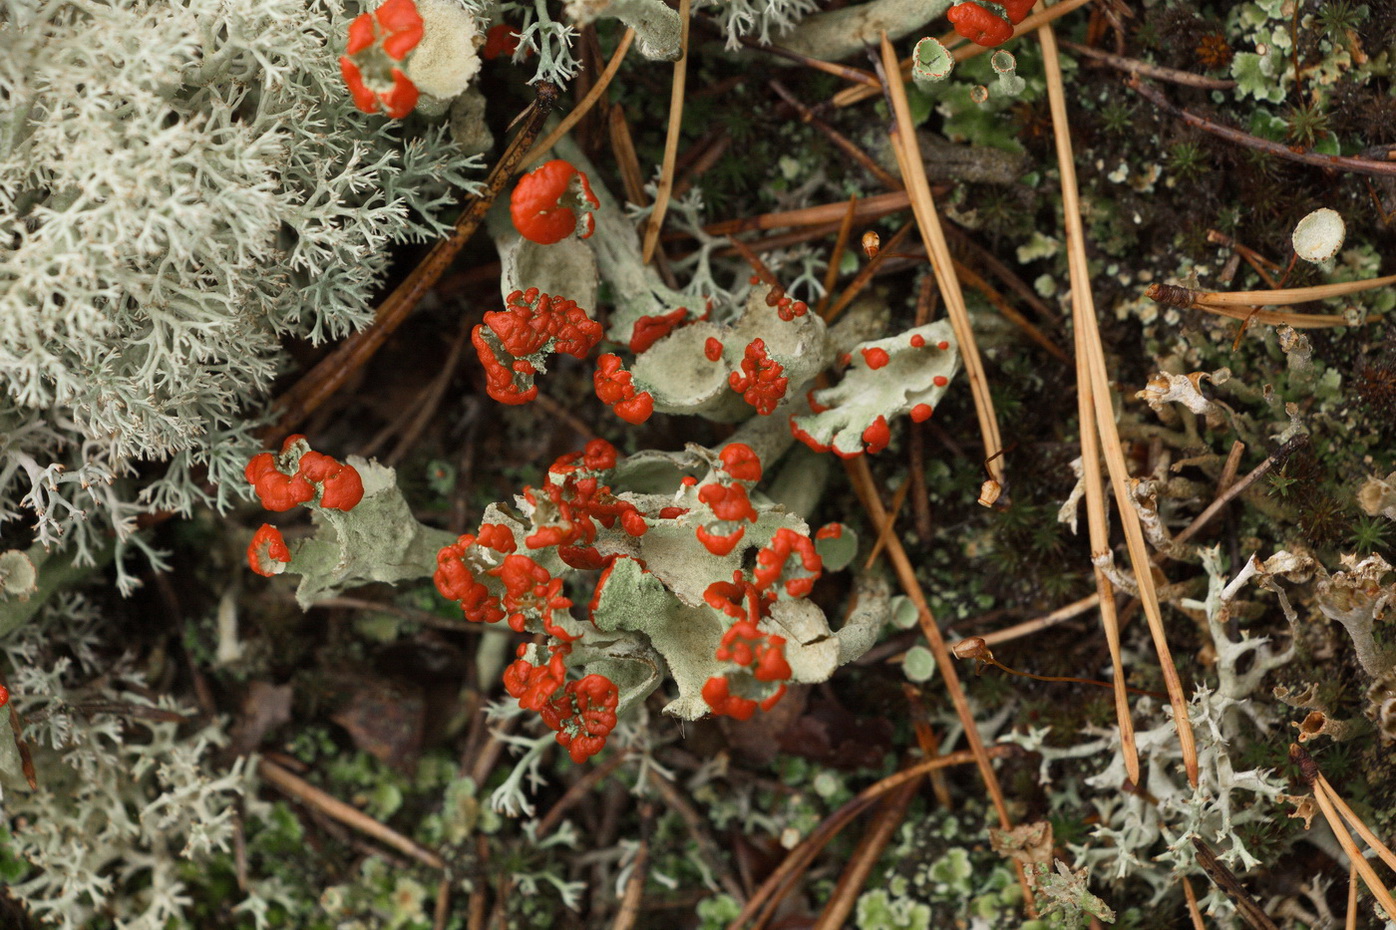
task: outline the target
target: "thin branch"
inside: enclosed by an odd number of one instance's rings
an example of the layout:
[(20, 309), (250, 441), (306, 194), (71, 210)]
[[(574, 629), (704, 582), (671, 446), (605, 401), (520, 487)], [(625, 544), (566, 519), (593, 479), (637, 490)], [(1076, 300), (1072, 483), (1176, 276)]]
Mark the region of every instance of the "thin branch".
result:
[(834, 145), (851, 158), (886, 188), (893, 191), (903, 189), (904, 185), (901, 180), (887, 171), (852, 141), (821, 119), (807, 106), (779, 81), (773, 79), (767, 83), (782, 99), (796, 110), (802, 121), (808, 123), (825, 135)]
[[(728, 236), (747, 231), (839, 223), (847, 213), (847, 201), (834, 203), (713, 223), (704, 227), (704, 232), (714, 236)], [(908, 207), (910, 203), (910, 195), (903, 190), (863, 198), (857, 202), (855, 220), (870, 221)]]
[(1062, 45), (1074, 52), (1102, 62), (1122, 71), (1181, 85), (1204, 89), (1228, 90), (1237, 86), (1235, 80), (1213, 78), (1133, 59), (1069, 41), (1061, 41)]
[(1133, 78), (1128, 85), (1157, 106), (1179, 118), (1189, 125), (1236, 144), (1292, 161), (1318, 167), (1377, 176), (1396, 177), (1396, 162), (1383, 162), (1360, 158), (1295, 151), (1285, 144), (1261, 138), (1218, 123), (1177, 106), (1156, 89)]
[(866, 287), (884, 261), (896, 253), (909, 234), (914, 221), (908, 221), (890, 238), (858, 273), (823, 316), (825, 323), (831, 323)]
[(1095, 608), (1101, 602), (1099, 593), (1088, 596), (1050, 613), (982, 636), (986, 645), (993, 646), (1042, 631)]
[(878, 81), (874, 75), (866, 71), (837, 63), (811, 57), (787, 48), (773, 44), (765, 44), (741, 35), (738, 40), (747, 47), (777, 56), (810, 68), (824, 72), (872, 89), (876, 92), (879, 87)]
[(840, 225), (836, 240), (827, 263), (823, 284), (823, 293), (816, 304), (815, 313), (827, 321), (826, 312), (838, 279), (842, 257), (846, 249), (856, 213), (858, 199), (855, 195), (849, 199), (845, 216)]
[[(981, 774), (1002, 829), (1011, 829), (1012, 824), (997, 775), (990, 761), (989, 754), (972, 713), (953, 658), (928, 603), (915, 569), (898, 536), (894, 534), (888, 538), (887, 552), (902, 588), (917, 609), (920, 626), (930, 646), (942, 679), (964, 729), (965, 737)], [(878, 497), (866, 456), (845, 461), (845, 468), (856, 494), (874, 524), (881, 525), (888, 519), (886, 511)], [(1033, 901), (1030, 891), (1022, 879), (1026, 901)]]

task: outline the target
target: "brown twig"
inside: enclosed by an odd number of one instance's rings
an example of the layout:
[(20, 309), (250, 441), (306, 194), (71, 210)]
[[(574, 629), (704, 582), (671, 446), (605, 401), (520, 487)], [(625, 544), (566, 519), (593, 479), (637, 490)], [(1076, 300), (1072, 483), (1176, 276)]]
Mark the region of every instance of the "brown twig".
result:
[[(728, 236), (752, 230), (766, 230), (790, 227), (822, 225), (841, 222), (847, 211), (847, 201), (834, 203), (713, 223), (703, 227), (707, 234), (717, 236)], [(904, 190), (862, 198), (856, 206), (855, 221), (871, 221), (910, 206), (910, 197)]]
[(897, 231), (861, 269), (823, 316), (825, 323), (832, 323), (852, 301), (862, 292), (884, 262), (896, 253), (911, 232), (914, 221), (909, 221), (900, 227)]
[(988, 646), (993, 646), (1039, 632), (1093, 609), (1099, 605), (1100, 596), (1097, 592), (1050, 613), (985, 635), (981, 637)]
[(611, 926), (611, 930), (632, 930), (636, 925), (639, 916), (644, 887), (648, 875), (649, 841), (648, 834), (653, 815), (647, 811), (643, 818), (642, 834), (631, 869), (631, 873), (626, 883), (615, 919)]
[(285, 794), (300, 801), (330, 818), (354, 829), (432, 868), (445, 869), (445, 862), (435, 853), (350, 805), (337, 799), (264, 757), (258, 761), (257, 769), (260, 777)]
[[(750, 898), (739, 915), (728, 925), (728, 930), (738, 930), (749, 923), (758, 925), (764, 921), (760, 914), (772, 912), (790, 885), (815, 857), (848, 823), (880, 797), (933, 771), (978, 761), (977, 754), (972, 751), (959, 751), (912, 765), (869, 786), (830, 815), (799, 845), (793, 849)], [(985, 750), (985, 757), (1000, 758), (1017, 751), (1014, 746), (994, 745)]]
[(1102, 62), (1121, 71), (1181, 85), (1204, 89), (1226, 90), (1236, 87), (1236, 80), (1214, 78), (1141, 61), (1072, 42), (1063, 40), (1060, 44), (1074, 52)]
[(957, 276), (970, 286), (981, 292), (985, 297), (1006, 319), (1023, 330), (1026, 335), (1050, 354), (1065, 364), (1073, 364), (1071, 357), (1040, 329), (1009, 304), (1002, 294), (975, 272), (956, 260), (954, 266)]
[(1173, 537), (1174, 549), (1184, 543), (1202, 529), (1232, 500), (1241, 494), (1274, 466), (1279, 459), (1288, 455), (1290, 451), (1303, 441), (1301, 437), (1286, 444), (1269, 456), (1244, 477), (1224, 487), (1210, 505), (1186, 527)]
[(864, 70), (837, 63), (814, 58), (776, 44), (764, 44), (742, 35), (738, 40), (745, 46), (780, 57), (813, 69), (818, 70), (863, 86), (875, 89), (879, 86), (875, 76)]
[(623, 193), (628, 202), (641, 206), (647, 205), (648, 199), (644, 190), (644, 175), (639, 165), (638, 158), (623, 107), (617, 106), (612, 108), (609, 119), (609, 135), (613, 152), (621, 175)]
[(370, 327), (343, 340), (339, 346), (300, 378), (295, 385), (272, 404), (277, 419), (259, 432), (264, 441), (269, 441), (291, 432), (347, 382), (350, 376), (366, 364), (436, 282), (478, 227), (539, 133), (557, 98), (558, 90), (553, 84), (539, 83), (535, 100), (522, 116), (523, 125), (487, 177), (482, 190), (469, 198), (451, 233), (436, 243), (414, 270), (381, 303)]
[(886, 518), (880, 527), (877, 537), (863, 567), (865, 573), (869, 571), (876, 562), (892, 533), (897, 518), (906, 499), (911, 485), (911, 481), (903, 481), (893, 498)]
[(599, 102), (618, 70), (633, 41), (635, 33), (633, 28), (629, 28), (623, 33), (616, 49), (604, 70), (579, 104), (561, 120), (549, 134), (532, 148), (519, 165), (520, 170), (526, 169), (538, 161)]
[(904, 189), (903, 183), (880, 165), (862, 149), (819, 117), (778, 80), (771, 79), (768, 83), (784, 101), (794, 108), (803, 122), (810, 124), (822, 133), (840, 150), (868, 172), (885, 188), (894, 191)]
[(665, 804), (683, 820), (695, 842), (699, 857), (716, 878), (725, 892), (739, 902), (746, 901), (745, 891), (732, 873), (721, 850), (709, 831), (706, 819), (672, 782), (651, 768), (649, 772), (650, 782), (658, 791)]
[(858, 199), (855, 195), (849, 199), (846, 212), (840, 225), (834, 245), (827, 263), (823, 283), (823, 292), (815, 307), (816, 314), (824, 318), (839, 275), (841, 261), (846, 249), (853, 225)]
[(1157, 89), (1134, 78), (1127, 82), (1129, 86), (1160, 108), (1181, 119), (1189, 125), (1236, 144), (1292, 161), (1318, 167), (1385, 177), (1396, 177), (1396, 163), (1376, 161), (1361, 158), (1297, 151), (1281, 143), (1261, 138), (1202, 117), (1172, 103)]
[(537, 837), (542, 839), (552, 832), (561, 821), (566, 812), (576, 805), (628, 760), (628, 754), (620, 753), (596, 766), (572, 784), (539, 821), (534, 832)]

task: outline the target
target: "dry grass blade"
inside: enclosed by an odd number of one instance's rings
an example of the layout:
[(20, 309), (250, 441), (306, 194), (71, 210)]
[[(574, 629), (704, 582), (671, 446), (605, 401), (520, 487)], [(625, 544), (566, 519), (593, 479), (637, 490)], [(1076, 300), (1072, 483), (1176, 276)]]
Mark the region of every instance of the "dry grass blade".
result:
[(911, 203), (958, 345), (982, 434), (987, 468), (993, 480), (1003, 485), (1002, 442), (985, 371), (978, 351), (967, 308), (939, 216), (933, 200), (916, 136), (904, 84), (900, 79), (894, 49), (884, 33), (881, 44), (882, 63), (895, 120), (889, 137), (911, 197)]
[(675, 174), (675, 164), (682, 118), (688, 59), (688, 49), (690, 29), (690, 0), (679, 0), (679, 13), (681, 20), (681, 56), (674, 64), (669, 117), (661, 174), (652, 211), (643, 237), (642, 260), (647, 265), (653, 257), (670, 198)]
[(1198, 303), (1204, 303), (1216, 307), (1242, 307), (1287, 305), (1344, 296), (1380, 287), (1396, 285), (1396, 274), (1378, 278), (1347, 282), (1341, 282), (1298, 288), (1236, 292), (1214, 292), (1192, 291), (1192, 299)]
[(1356, 930), (1357, 922), (1357, 896), (1359, 877), (1355, 864), (1350, 864), (1349, 875), (1349, 883), (1345, 914), (1344, 930)]
[[(979, 769), (1002, 829), (1011, 829), (1013, 825), (1006, 806), (1002, 789), (990, 760), (989, 753), (975, 722), (959, 677), (957, 667), (927, 601), (910, 559), (896, 534), (888, 537), (887, 552), (902, 588), (917, 609), (920, 626), (930, 646), (940, 673), (965, 732), (965, 737)], [(879, 498), (865, 456), (845, 461), (845, 468), (855, 492), (873, 524), (881, 527), (889, 517)], [(1016, 866), (1030, 914), (1034, 913), (1033, 896), (1021, 868)]]
[(1334, 833), (1349, 859), (1352, 866), (1356, 868), (1368, 888), (1381, 905), (1389, 920), (1396, 920), (1396, 901), (1377, 875), (1345, 827), (1341, 816), (1334, 807), (1328, 790), (1319, 783), (1314, 783), (1314, 797)]
[[(1244, 307), (1218, 306), (1199, 302), (1192, 307), (1216, 315), (1239, 320), (1273, 325), (1288, 325), (1296, 329), (1321, 328), (1328, 328), (1353, 325), (1344, 315), (1322, 314), (1308, 314)], [(1377, 318), (1371, 317), (1367, 322)]]
[[(1042, 47), (1061, 182), (1078, 357), (1078, 391), (1081, 397), (1083, 467), (1088, 475), (1093, 467), (1098, 471), (1094, 432), (1104, 453), (1137, 584), (1172, 708), (1189, 784), (1198, 785), (1198, 758), (1185, 695), (1168, 646), (1145, 539), (1128, 490), (1129, 475), (1116, 426), (1102, 342), (1098, 331), (1085, 250), (1085, 239), (1058, 52), (1051, 26), (1044, 26), (1039, 32)], [(1123, 708), (1121, 668), (1116, 667), (1116, 702), (1124, 739), (1128, 714)], [(1113, 611), (1113, 591), (1108, 592), (1097, 577), (1103, 616)], [(1092, 532), (1093, 555), (1108, 551), (1108, 540)], [(1093, 428), (1087, 421), (1085, 398), (1089, 398), (1095, 422)], [(1103, 500), (1099, 501), (1101, 515), (1093, 519), (1093, 527), (1103, 519)], [(1111, 643), (1112, 654), (1118, 655), (1118, 641)], [(1130, 777), (1137, 782), (1137, 759)], [(1107, 636), (1112, 636), (1111, 622), (1106, 620)]]
[(635, 33), (633, 28), (627, 28), (623, 34), (616, 49), (604, 70), (583, 99), (542, 141), (536, 144), (520, 165), (520, 169), (526, 169), (542, 158), (554, 144), (576, 125), (595, 105), (601, 98), (617, 72), (633, 41)]
[(1338, 794), (1324, 776), (1320, 772), (1316, 779), (1317, 784), (1328, 796), (1334, 806), (1348, 823), (1378, 855), (1389, 868), (1396, 872), (1396, 854), (1379, 838)]

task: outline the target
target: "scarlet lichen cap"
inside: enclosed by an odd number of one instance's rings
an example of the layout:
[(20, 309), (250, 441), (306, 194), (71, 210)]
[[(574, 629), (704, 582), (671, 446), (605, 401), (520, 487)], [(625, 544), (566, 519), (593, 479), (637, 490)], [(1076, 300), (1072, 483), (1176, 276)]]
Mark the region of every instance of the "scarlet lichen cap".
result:
[(341, 72), (357, 108), (366, 113), (376, 113), (381, 107), (391, 119), (404, 117), (416, 106), (419, 95), (417, 87), (397, 65), (420, 43), (425, 26), (413, 0), (388, 0), (374, 12), (361, 14), (350, 24), (345, 55), (340, 58)]
[(492, 27), (487, 31), (485, 44), (481, 52), (482, 57), (489, 61), (504, 56), (512, 57), (518, 48), (520, 41), (520, 37), (514, 26), (506, 23), (501, 23)]
[(619, 416), (631, 424), (637, 425), (646, 421), (653, 412), (654, 406), (653, 396), (648, 392), (641, 392), (634, 386), (632, 373), (624, 369), (620, 358), (613, 354), (604, 354), (598, 360), (598, 367), (593, 379), (597, 396)]
[(1008, 18), (1000, 15), (975, 2), (962, 2), (951, 8), (946, 15), (959, 35), (982, 47), (995, 47), (1005, 42), (1013, 36), (1013, 27)]
[(290, 552), (279, 529), (268, 524), (263, 524), (257, 531), (247, 549), (247, 556), (250, 568), (258, 574), (270, 577), (285, 571), (285, 565), (291, 561)]
[(601, 205), (591, 189), (586, 175), (564, 160), (553, 159), (521, 178), (511, 194), (510, 213), (515, 229), (525, 238), (539, 244), (554, 244), (575, 233), (582, 238), (588, 238), (594, 230), (594, 220), (590, 214)]
[(311, 503), (319, 493), (318, 507), (345, 511), (352, 510), (364, 497), (362, 478), (354, 467), (323, 454), (312, 451), (301, 434), (288, 436), (278, 457), (266, 452), (253, 456), (244, 470), (244, 477), (252, 486), (264, 508), (277, 512), (287, 511), (299, 504)]
[(772, 414), (783, 398), (788, 384), (788, 378), (783, 376), (783, 367), (768, 355), (764, 339), (757, 338), (747, 345), (741, 364), (741, 372), (731, 372), (729, 379), (731, 389), (742, 394), (744, 400), (754, 408), (758, 414), (765, 416)]

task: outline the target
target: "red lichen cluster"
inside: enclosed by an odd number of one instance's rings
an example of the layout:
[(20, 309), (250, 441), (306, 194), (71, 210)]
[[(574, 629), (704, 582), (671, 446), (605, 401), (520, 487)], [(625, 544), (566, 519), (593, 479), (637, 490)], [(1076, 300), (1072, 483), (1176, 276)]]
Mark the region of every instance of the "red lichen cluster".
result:
[(487, 31), (485, 44), (481, 50), (481, 57), (487, 60), (493, 60), (500, 57), (512, 57), (517, 50), (520, 42), (520, 35), (511, 24), (501, 23), (492, 27)]
[(1009, 40), (1014, 34), (1014, 26), (1022, 22), (1030, 12), (1035, 0), (997, 0), (996, 6), (1002, 8), (1003, 16), (979, 3), (966, 1), (952, 7), (946, 15), (959, 35), (982, 47), (995, 47)]
[(535, 287), (524, 291), (516, 290), (507, 296), (505, 310), (487, 312), (472, 332), (472, 342), (485, 372), (487, 393), (498, 402), (513, 405), (528, 403), (537, 397), (538, 388), (532, 381), (544, 356), (553, 351), (581, 359), (586, 357), (602, 338), (604, 329), (572, 300), (542, 293)]
[[(619, 696), (617, 687), (602, 675), (591, 675), (568, 683), (565, 660), (579, 634), (571, 633), (561, 624), (574, 602), (563, 594), (563, 578), (554, 576), (531, 556), (518, 552), (514, 534), (505, 524), (482, 524), (477, 534), (466, 534), (439, 552), (435, 583), (442, 596), (460, 603), (467, 621), (493, 623), (504, 619), (516, 632), (541, 631), (547, 638), (547, 660), (537, 666), (528, 659), (530, 646), (520, 646), (515, 661), (504, 671), (504, 686), (523, 708), (537, 712), (577, 763), (598, 753), (615, 724)], [(618, 455), (613, 445), (597, 438), (579, 452), (560, 458), (552, 465), (542, 488), (525, 487), (521, 494), (534, 508), (536, 530), (524, 538), (523, 545), (533, 551), (552, 547), (570, 568), (607, 569), (599, 582), (593, 608), (616, 557), (604, 557), (593, 547), (598, 527), (618, 527), (631, 536), (641, 536), (649, 529), (644, 517), (634, 505), (616, 497), (602, 479), (618, 464)], [(505, 556), (486, 555), (484, 548)]]
[[(263, 508), (282, 513), (304, 503), (344, 512), (351, 510), (364, 498), (362, 478), (354, 467), (311, 449), (302, 434), (287, 437), (278, 456), (268, 452), (256, 454), (245, 467), (244, 477), (253, 487)], [(278, 529), (264, 523), (257, 532), (247, 550), (248, 562), (253, 571), (266, 576), (279, 573), (290, 559), (290, 553)]]
[(699, 488), (698, 499), (710, 509), (716, 519), (696, 526), (695, 535), (709, 552), (720, 557), (730, 554), (746, 533), (744, 523), (757, 521), (758, 515), (750, 501), (746, 486), (760, 480), (762, 472), (760, 460), (751, 448), (741, 443), (731, 443), (722, 450), (719, 457), (723, 465), (718, 481), (708, 483)]
[(603, 473), (614, 467), (618, 459), (614, 446), (604, 440), (590, 441), (583, 452), (561, 457), (550, 468), (542, 488), (525, 487), (523, 495), (535, 508), (535, 521), (539, 513), (547, 514), (539, 529), (525, 539), (525, 545), (531, 549), (556, 546), (561, 559), (573, 568), (600, 569), (607, 563), (592, 545), (597, 535), (596, 523), (608, 529), (618, 524), (631, 537), (643, 536), (648, 527), (643, 516), (632, 503), (617, 498), (601, 480)]
[(575, 763), (583, 763), (604, 748), (607, 737), (616, 725), (619, 694), (617, 686), (603, 675), (590, 674), (579, 680), (565, 683), (566, 669), (563, 660), (570, 648), (564, 644), (552, 650), (548, 664), (534, 667), (525, 657), (528, 646), (519, 646), (519, 658), (506, 669), (503, 679), (506, 691), (517, 699), (521, 708), (537, 712), (546, 725), (556, 733), (555, 740), (567, 750)]
[(642, 316), (634, 323), (628, 346), (633, 353), (638, 354), (645, 352), (656, 342), (663, 338), (684, 322), (688, 312), (687, 308), (681, 307), (667, 314)]
[(268, 524), (263, 524), (255, 534), (247, 550), (248, 564), (255, 573), (268, 577), (284, 572), (285, 564), (290, 562), (291, 556), (280, 530)]
[[(729, 677), (725, 674), (709, 678), (702, 688), (702, 697), (716, 715), (748, 720), (757, 709), (768, 710), (784, 695), (791, 669), (784, 655), (785, 638), (774, 634), (762, 632), (759, 625), (782, 594), (794, 598), (808, 596), (822, 570), (822, 562), (808, 536), (783, 527), (757, 555), (757, 568), (749, 577), (741, 570), (735, 570), (731, 582), (715, 582), (705, 590), (705, 602), (736, 620), (725, 633), (715, 653), (716, 660), (747, 670), (755, 681), (764, 683), (783, 682), (774, 692), (759, 699), (732, 693)], [(792, 556), (799, 563), (794, 572), (787, 570)]]
[(366, 113), (375, 113), (382, 109), (391, 118), (403, 118), (417, 105), (419, 90), (397, 65), (422, 40), (424, 25), (413, 0), (388, 0), (372, 13), (362, 13), (351, 22), (344, 56), (340, 58), (341, 73), (357, 108)]
[(653, 396), (647, 391), (638, 391), (633, 382), (633, 374), (624, 369), (621, 359), (613, 354), (604, 354), (598, 358), (598, 367), (593, 379), (596, 395), (621, 418), (635, 426), (644, 422), (653, 414), (654, 404)]
[(778, 316), (784, 321), (789, 322), (798, 317), (804, 316), (808, 311), (808, 305), (803, 301), (796, 300), (784, 295), (777, 300), (775, 305)]
[(764, 340), (757, 338), (746, 346), (740, 372), (732, 372), (728, 379), (731, 389), (742, 394), (744, 400), (761, 415), (770, 415), (784, 397), (789, 379), (782, 376), (783, 367), (768, 356)]
[(587, 176), (565, 160), (555, 159), (545, 163), (519, 180), (510, 197), (510, 215), (515, 228), (524, 238), (539, 244), (554, 244), (575, 233), (583, 239), (594, 233), (594, 219), (590, 214), (601, 205), (591, 188)]
[[(259, 453), (250, 460), (244, 471), (245, 478), (254, 488), (263, 507), (274, 512), (282, 512), (319, 498), (318, 505), (325, 508), (349, 511), (361, 501), (364, 491), (361, 478), (356, 469), (329, 456), (310, 450), (303, 435), (297, 434), (288, 437), (283, 444), (279, 461), (272, 453)], [(294, 459), (295, 472), (282, 471), (291, 467)]]

